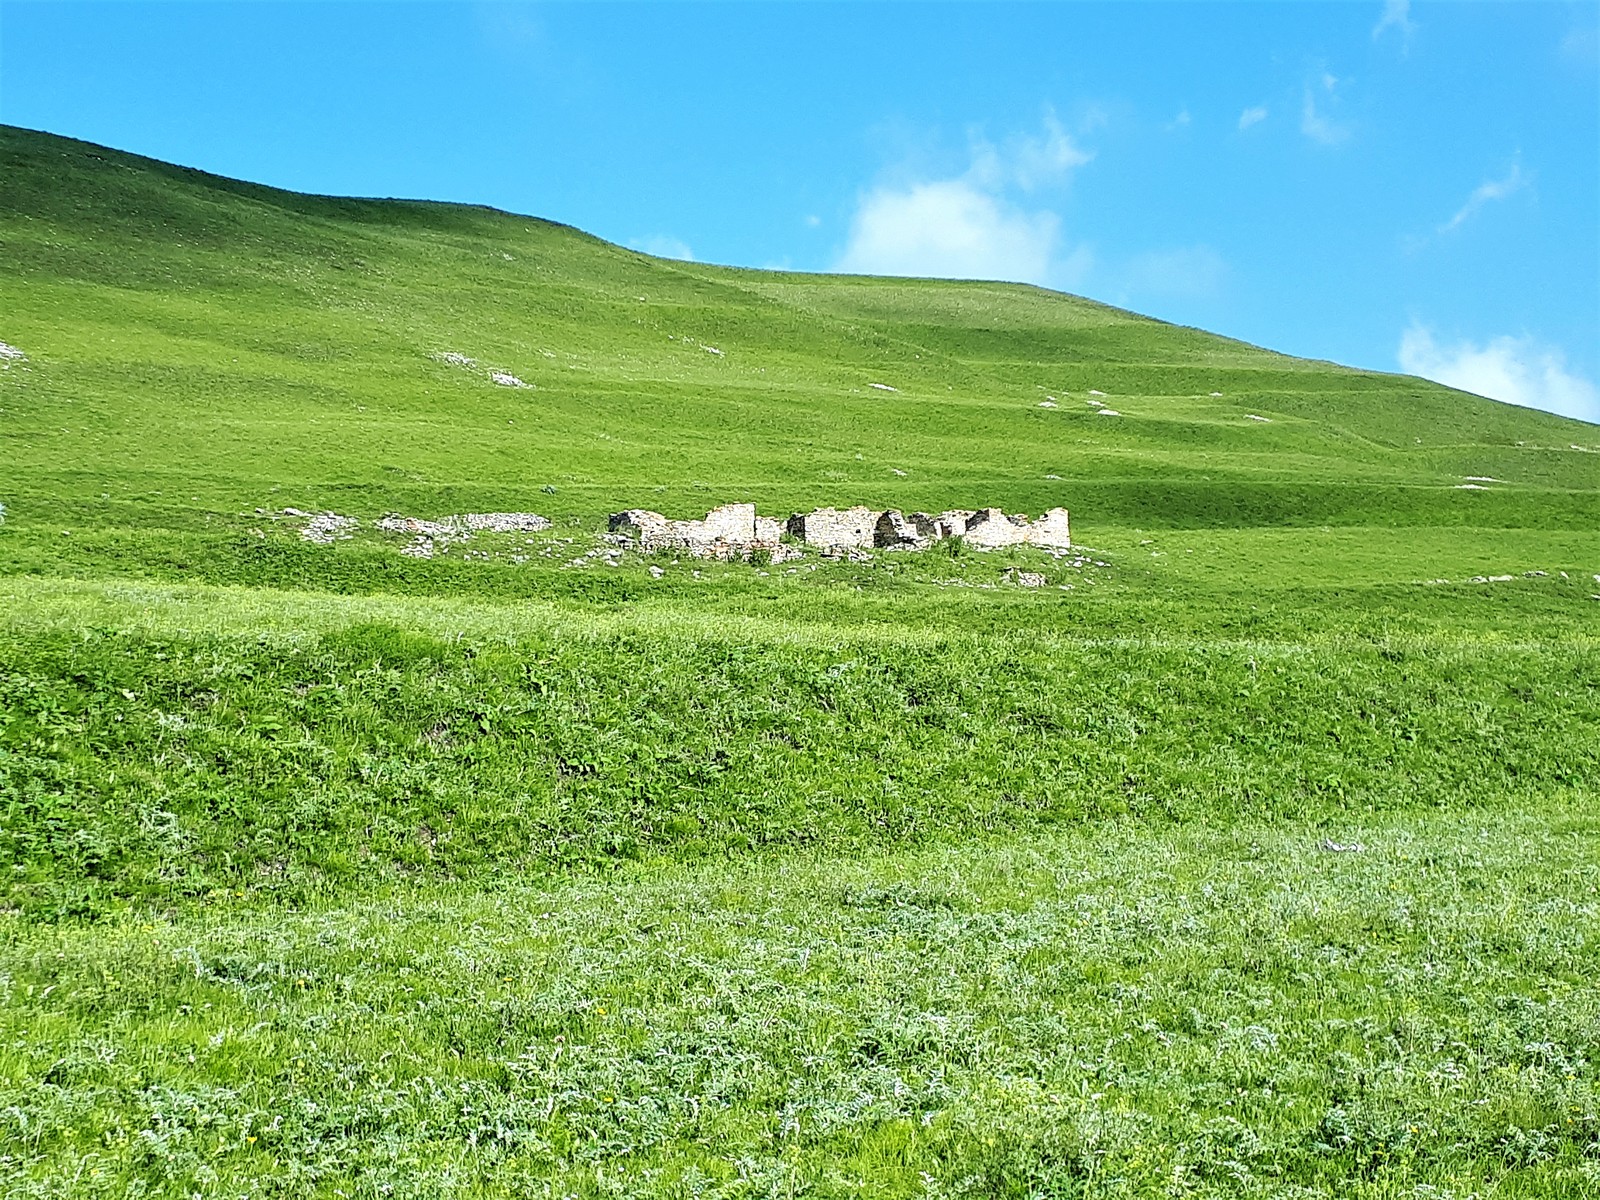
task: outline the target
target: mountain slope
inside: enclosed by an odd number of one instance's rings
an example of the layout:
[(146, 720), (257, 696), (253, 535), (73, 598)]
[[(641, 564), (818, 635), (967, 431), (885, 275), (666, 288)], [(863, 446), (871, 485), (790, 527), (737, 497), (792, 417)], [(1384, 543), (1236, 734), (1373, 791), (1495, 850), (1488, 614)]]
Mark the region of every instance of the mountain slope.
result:
[[(553, 224), (484, 209), (426, 203), (323, 199), (243, 184), (48, 135), (7, 128), (0, 135), (0, 338), (28, 353), (28, 364), (0, 375), (0, 420), (14, 520), (44, 501), (69, 514), (105, 494), (111, 503), (174, 497), (216, 516), (274, 502), (364, 510), (523, 506), (542, 485), (560, 489), (543, 508), (589, 520), (610, 507), (645, 503), (683, 516), (723, 499), (751, 498), (775, 509), (857, 501), (908, 508), (992, 504), (1031, 511), (1062, 502), (1093, 524), (1167, 527), (1278, 524), (1565, 526), (1597, 516), (1600, 432), (1580, 423), (1487, 401), (1421, 381), (1294, 359), (1064, 295), (1018, 285), (787, 275), (655, 260)], [(529, 388), (496, 387), (490, 369), (517, 375)], [(445, 352), (476, 359), (474, 368), (438, 361)], [(1505, 482), (1463, 490), (1468, 475)]]

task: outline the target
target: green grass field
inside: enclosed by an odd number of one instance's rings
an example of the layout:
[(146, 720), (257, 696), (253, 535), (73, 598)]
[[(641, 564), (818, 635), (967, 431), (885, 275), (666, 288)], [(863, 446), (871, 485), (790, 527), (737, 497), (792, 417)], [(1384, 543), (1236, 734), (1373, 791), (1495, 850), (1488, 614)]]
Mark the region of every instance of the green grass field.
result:
[[(27, 356), (0, 360), (0, 1187), (6, 1196), (1600, 1197), (1600, 428), (1398, 377), (1305, 361), (1028, 286), (772, 274), (652, 259), (536, 219), (447, 205), (312, 198), (222, 179), (47, 135), (0, 127), (0, 341)], [(680, 518), (746, 499), (775, 515), (816, 506), (1071, 508), (1079, 555), (961, 549), (767, 565), (593, 553), (610, 510), (646, 506)], [(434, 559), (408, 559), (377, 517), (534, 510), (554, 521), (542, 534), (482, 534)], [(351, 539), (310, 545), (285, 507), (359, 519)]]

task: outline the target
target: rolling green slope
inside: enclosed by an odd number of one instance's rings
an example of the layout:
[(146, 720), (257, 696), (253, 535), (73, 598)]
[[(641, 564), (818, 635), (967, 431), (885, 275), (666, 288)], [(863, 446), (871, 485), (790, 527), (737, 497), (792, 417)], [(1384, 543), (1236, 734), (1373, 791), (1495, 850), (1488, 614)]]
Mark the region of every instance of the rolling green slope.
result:
[[(1600, 429), (1405, 378), (1301, 360), (1030, 286), (762, 273), (652, 259), (548, 222), (459, 205), (305, 197), (0, 126), (0, 341), (26, 355), (0, 363), (0, 1193), (21, 1196), (320, 1196), (1530, 1197), (1600, 1195), (1600, 460)], [(777, 515), (818, 505), (1070, 507), (1079, 554), (938, 548), (853, 561), (709, 563), (602, 550), (606, 513), (635, 505), (682, 517), (740, 499)], [(555, 521), (539, 535), (486, 534), (419, 560), (376, 517), (537, 510)], [(311, 545), (286, 507), (359, 518), (351, 539)]]
[[(723, 499), (751, 498), (774, 510), (835, 502), (936, 508), (990, 503), (1030, 511), (1065, 502), (1086, 526), (1435, 525), (1530, 528), (1599, 524), (1600, 430), (1465, 395), (1426, 382), (1293, 359), (1067, 296), (1015, 285), (781, 275), (654, 260), (552, 224), (492, 211), (434, 204), (318, 199), (249, 186), (42, 134), (6, 129), (0, 137), (0, 337), (28, 353), (29, 363), (0, 375), (0, 421), (14, 522), (49, 506), (48, 522), (116, 527), (231, 516), (259, 505), (440, 512), (461, 506), (526, 508), (543, 485), (560, 489), (543, 509), (590, 519), (612, 507), (644, 503), (681, 516)], [(532, 388), (495, 387), (488, 369), (511, 371)], [(1469, 475), (1505, 481), (1484, 491), (1458, 489)], [(436, 361), (446, 351), (478, 359), (477, 370)], [(1091, 388), (1121, 416), (1096, 416)]]

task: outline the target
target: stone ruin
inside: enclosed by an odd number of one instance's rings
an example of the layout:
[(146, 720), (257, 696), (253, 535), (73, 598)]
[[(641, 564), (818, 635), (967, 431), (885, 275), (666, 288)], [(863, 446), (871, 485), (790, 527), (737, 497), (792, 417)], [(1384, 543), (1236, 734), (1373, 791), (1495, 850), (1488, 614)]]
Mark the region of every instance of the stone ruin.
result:
[(753, 503), (723, 505), (710, 511), (704, 520), (673, 520), (653, 511), (633, 509), (610, 515), (609, 529), (636, 542), (641, 553), (666, 550), (683, 552), (694, 557), (728, 559), (748, 557), (757, 552), (766, 552), (774, 563), (794, 556), (794, 548), (782, 542), (783, 527), (777, 520), (758, 516)]
[(710, 510), (704, 520), (671, 520), (654, 511), (631, 509), (610, 516), (610, 531), (629, 538), (644, 552), (671, 550), (702, 558), (734, 559), (764, 551), (774, 563), (797, 555), (796, 542), (828, 553), (846, 555), (872, 549), (920, 551), (943, 539), (960, 537), (968, 546), (983, 550), (1024, 544), (1055, 553), (1071, 549), (1068, 510), (1054, 507), (1034, 520), (991, 507), (978, 510), (948, 510), (936, 515), (872, 509), (861, 505), (843, 510), (828, 507), (790, 516), (784, 523), (757, 515), (754, 504), (729, 504)]

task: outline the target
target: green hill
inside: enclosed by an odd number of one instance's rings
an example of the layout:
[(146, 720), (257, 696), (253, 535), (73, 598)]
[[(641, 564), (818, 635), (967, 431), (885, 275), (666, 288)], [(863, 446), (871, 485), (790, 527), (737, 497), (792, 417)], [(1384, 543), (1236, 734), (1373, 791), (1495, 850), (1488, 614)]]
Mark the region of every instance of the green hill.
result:
[[(424, 203), (319, 199), (250, 186), (55, 137), (8, 129), (0, 140), (0, 234), (7, 341), (28, 353), (30, 370), (6, 375), (3, 427), (18, 520), (36, 499), (127, 526), (124, 506), (143, 502), (224, 516), (258, 504), (447, 510), (453, 505), (516, 506), (548, 483), (561, 489), (545, 508), (582, 517), (649, 499), (678, 516), (705, 507), (705, 496), (754, 499), (774, 509), (853, 501), (908, 508), (992, 504), (1031, 511), (1065, 501), (1089, 524), (1164, 527), (1414, 524), (1551, 527), (1593, 517), (1600, 433), (1590, 426), (1457, 393), (1427, 382), (1302, 361), (1028, 286), (771, 274), (652, 259), (549, 223), (487, 210)], [(1472, 475), (1506, 480), (1486, 493), (1456, 490)], [(431, 357), (449, 351), (475, 358), (481, 369), (454, 368)], [(512, 372), (532, 388), (495, 387), (489, 368)], [(1095, 416), (1091, 388), (1122, 416)]]
[[(0, 531), (0, 1174), (7, 1195), (1306, 1196), (1582, 1196), (1600, 1187), (1600, 899), (1600, 428), (1405, 378), (1306, 361), (1031, 286), (756, 272), (654, 259), (541, 220), (450, 204), (298, 196), (31, 131), (0, 127), (0, 344)], [(1079, 554), (942, 545), (924, 553), (723, 564), (621, 551), (602, 540), (608, 512), (638, 506), (685, 518), (734, 500), (776, 515), (818, 506), (1070, 508)], [(538, 511), (549, 531), (483, 534), (421, 559), (379, 517)], [(327, 546), (301, 538), (307, 511), (360, 522)]]

